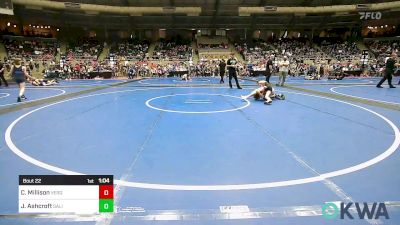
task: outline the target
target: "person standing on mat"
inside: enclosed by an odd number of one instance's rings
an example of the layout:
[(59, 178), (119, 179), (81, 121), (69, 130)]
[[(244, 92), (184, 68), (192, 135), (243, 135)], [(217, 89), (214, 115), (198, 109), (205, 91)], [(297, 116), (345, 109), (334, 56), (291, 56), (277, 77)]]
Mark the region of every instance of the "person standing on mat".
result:
[(282, 61), (279, 62), (279, 81), (277, 85), (278, 86), (284, 86), (285, 81), (289, 70), (289, 64), (290, 64), (288, 60), (287, 56), (284, 56)]
[(273, 67), (273, 56), (272, 54), (268, 56), (268, 59), (266, 65), (266, 73), (265, 71), (266, 80), (269, 84), (270, 82), (270, 78), (272, 73)]
[(392, 78), (396, 66), (399, 66), (399, 63), (396, 63), (397, 55), (394, 51), (386, 61), (386, 64), (383, 78), (380, 81), (377, 85), (376, 87), (378, 88), (382, 88), (382, 86), (381, 86), (385, 81), (387, 78), (390, 89), (391, 88), (395, 88), (392, 84)]
[(17, 102), (21, 102), (23, 100), (21, 99), (25, 100), (27, 99), (24, 94), (25, 90), (25, 77), (27, 77), (33, 80), (36, 80), (31, 76), (29, 75), (27, 71), (25, 66), (22, 66), (21, 61), (21, 59), (17, 58), (15, 58), (13, 63), (10, 73), (16, 83), (18, 84), (19, 88), (19, 94), (17, 100)]
[(220, 80), (220, 84), (224, 83), (224, 77), (226, 69), (226, 64), (224, 59), (221, 59), (219, 65), (219, 73), (221, 78)]
[(229, 75), (229, 85), (231, 89), (232, 87), (232, 78), (234, 78), (238, 89), (242, 89), (239, 84), (237, 76), (237, 66), (238, 62), (236, 58), (235, 59), (234, 54), (233, 52), (227, 62), (227, 66)]
[(8, 84), (5, 78), (4, 77), (5, 66), (4, 65), (1, 61), (0, 63), (0, 87), (2, 84), (2, 80), (4, 83), (6, 88), (7, 86), (8, 88)]

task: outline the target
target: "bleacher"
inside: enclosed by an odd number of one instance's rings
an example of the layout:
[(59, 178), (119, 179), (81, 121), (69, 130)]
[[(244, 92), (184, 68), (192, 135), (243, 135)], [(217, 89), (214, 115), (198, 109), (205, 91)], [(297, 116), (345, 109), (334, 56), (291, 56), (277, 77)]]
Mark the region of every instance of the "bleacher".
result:
[(199, 57), (201, 59), (206, 59), (211, 60), (209, 59), (226, 58), (230, 56), (228, 55), (232, 52), (229, 46), (229, 42), (227, 38), (222, 36), (212, 37), (204, 36), (201, 36), (197, 37), (197, 45)]
[(130, 40), (126, 41), (115, 43), (111, 46), (108, 58), (112, 55), (117, 57), (118, 58), (124, 58), (124, 60), (133, 61), (142, 60), (144, 59), (149, 48), (149, 43), (146, 41), (133, 40)]
[(187, 42), (180, 43), (172, 41), (160, 41), (155, 44), (155, 48), (151, 57), (152, 60), (171, 61), (177, 60), (180, 61), (185, 60), (189, 60), (192, 56), (192, 48), (190, 44), (190, 42), (185, 43)]
[(282, 39), (278, 40), (273, 43), (276, 48), (278, 57), (282, 57), (283, 55), (287, 55), (290, 60), (304, 61), (325, 60), (330, 58), (329, 56), (319, 49), (314, 47), (313, 43), (306, 39), (297, 38), (299, 39)]
[(66, 60), (69, 61), (80, 61), (85, 60), (83, 61), (97, 60), (98, 56), (99, 56), (103, 49), (103, 44), (101, 43), (97, 40), (89, 38), (85, 38), (77, 41), (68, 43), (66, 53)]
[(3, 43), (7, 53), (8, 58), (12, 59), (13, 58), (20, 58), (29, 61), (29, 60), (40, 61), (55, 61), (55, 57), (57, 53), (60, 46), (56, 39), (48, 38), (37, 38), (17, 36), (3, 36)]
[(361, 50), (360, 50), (355, 42), (347, 41), (334, 40), (326, 39), (328, 40), (323, 40), (320, 44), (322, 51), (326, 54), (339, 61), (359, 61), (361, 58)]
[(268, 52), (272, 52), (274, 49), (273, 45), (267, 42), (264, 41), (260, 41), (255, 43), (250, 44), (244, 43), (243, 44), (235, 43), (235, 48), (243, 57), (246, 62), (256, 63), (265, 59), (265, 58), (268, 54)]

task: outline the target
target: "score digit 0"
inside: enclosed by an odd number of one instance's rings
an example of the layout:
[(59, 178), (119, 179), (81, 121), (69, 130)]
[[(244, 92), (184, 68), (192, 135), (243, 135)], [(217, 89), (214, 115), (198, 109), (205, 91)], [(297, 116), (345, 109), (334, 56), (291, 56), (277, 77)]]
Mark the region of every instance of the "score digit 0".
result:
[(113, 199), (113, 185), (100, 185), (99, 188), (99, 198), (102, 199)]
[(113, 212), (113, 207), (114, 209), (113, 203), (114, 205), (113, 194), (113, 185), (100, 185), (99, 188), (99, 212)]

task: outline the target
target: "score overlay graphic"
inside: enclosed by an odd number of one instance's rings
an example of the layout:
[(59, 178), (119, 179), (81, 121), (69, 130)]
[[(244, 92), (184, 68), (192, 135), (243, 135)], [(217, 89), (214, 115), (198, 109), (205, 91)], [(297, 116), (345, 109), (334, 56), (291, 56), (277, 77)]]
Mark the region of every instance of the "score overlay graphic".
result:
[(114, 210), (114, 196), (113, 175), (19, 175), (19, 213), (66, 213), (85, 214), (112, 213)]

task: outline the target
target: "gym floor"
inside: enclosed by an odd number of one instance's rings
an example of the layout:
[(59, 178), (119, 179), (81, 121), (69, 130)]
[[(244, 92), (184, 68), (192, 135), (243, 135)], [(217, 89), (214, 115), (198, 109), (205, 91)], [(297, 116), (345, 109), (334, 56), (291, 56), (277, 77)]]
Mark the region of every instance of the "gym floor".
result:
[[(302, 78), (287, 78), (287, 87), (275, 87), (276, 92), (284, 94), (287, 100), (276, 100), (269, 106), (260, 101), (244, 101), (239, 98), (255, 88), (258, 78), (239, 80), (244, 89), (228, 88), (227, 81), (221, 85), (218, 78), (196, 78), (187, 82), (174, 78), (154, 78), (135, 81), (111, 80), (87, 80), (65, 81), (54, 87), (27, 87), (28, 102), (16, 103), (18, 89), (14, 86), (0, 89), (0, 131), (2, 140), (0, 148), (0, 215), (0, 224), (198, 224), (285, 224), (308, 225), (333, 224), (400, 224), (400, 155), (398, 151), (400, 143), (400, 89), (376, 88), (377, 78), (307, 81)], [(114, 215), (84, 216), (66, 216), (18, 217), (18, 178), (19, 174), (112, 174), (115, 179), (115, 203), (117, 211)], [(391, 219), (367, 220), (328, 220), (321, 216), (321, 206), (327, 202), (385, 202)], [(272, 76), (272, 84), (278, 79)]]

